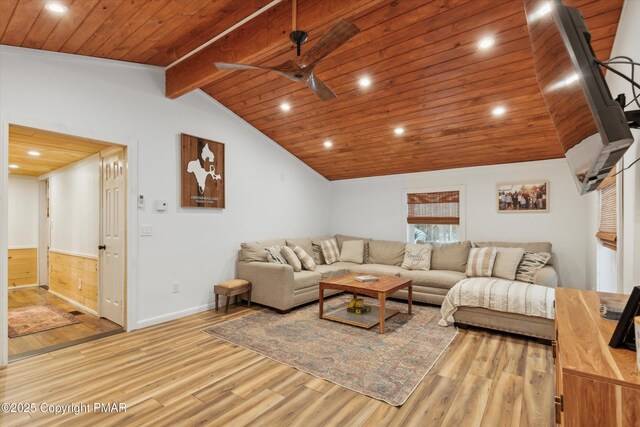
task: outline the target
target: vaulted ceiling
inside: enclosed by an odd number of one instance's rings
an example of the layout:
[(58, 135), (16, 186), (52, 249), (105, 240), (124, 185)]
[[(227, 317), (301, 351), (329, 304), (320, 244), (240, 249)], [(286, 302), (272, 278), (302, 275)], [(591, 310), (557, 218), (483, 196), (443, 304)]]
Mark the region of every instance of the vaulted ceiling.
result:
[[(4, 0), (0, 2), (0, 43), (5, 44), (167, 66), (167, 97), (175, 98), (199, 87), (330, 180), (556, 158), (564, 155), (536, 82), (522, 0), (298, 0), (298, 27), (309, 32), (310, 37), (303, 52), (341, 18), (355, 23), (362, 31), (317, 66), (315, 73), (337, 93), (338, 99), (321, 102), (304, 86), (267, 71), (216, 71), (213, 61), (240, 62), (257, 65), (275, 65), (297, 56), (287, 36), (291, 29), (292, 1), (246, 0), (67, 0), (68, 13), (58, 17), (43, 9), (44, 1)], [(624, 0), (564, 0), (565, 4), (580, 8), (591, 31), (594, 50), (599, 58), (608, 59)], [(270, 8), (177, 64), (172, 64), (265, 6)], [(493, 37), (496, 43), (490, 49), (480, 50), (477, 43), (484, 37)], [(358, 80), (366, 75), (373, 83), (367, 88), (359, 87)], [(501, 106), (507, 111), (501, 116), (492, 116), (492, 109)], [(284, 101), (292, 107), (286, 112), (279, 108)], [(405, 130), (401, 136), (393, 132), (398, 126)], [(323, 144), (326, 140), (333, 142), (329, 149)]]

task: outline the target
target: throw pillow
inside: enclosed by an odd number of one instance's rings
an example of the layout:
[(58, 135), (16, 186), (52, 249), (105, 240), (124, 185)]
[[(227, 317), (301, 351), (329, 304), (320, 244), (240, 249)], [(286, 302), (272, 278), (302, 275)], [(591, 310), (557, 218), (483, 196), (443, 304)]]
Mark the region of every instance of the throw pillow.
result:
[(339, 252), (336, 240), (333, 238), (331, 239), (322, 241), (321, 244), (322, 254), (324, 258), (326, 264), (331, 265), (339, 260)]
[(471, 247), (472, 246), (470, 241), (462, 241), (464, 242), (446, 243), (432, 243), (432, 248), (431, 269), (436, 270), (446, 270), (464, 272), (466, 271), (467, 264)]
[(501, 278), (509, 280), (514, 280), (516, 276), (516, 272), (525, 252), (523, 248), (510, 248), (496, 247), (497, 253), (492, 275), (495, 277)]
[(362, 264), (364, 260), (364, 240), (350, 240), (342, 242), (342, 249), (340, 253), (339, 260), (343, 262), (354, 262), (352, 263)]
[(491, 277), (497, 253), (496, 248), (492, 247), (488, 247), (484, 248), (472, 248), (470, 251), (467, 263), (466, 274), (469, 277)]
[(546, 265), (551, 257), (551, 253), (541, 252), (530, 252), (526, 251), (517, 269), (515, 280), (528, 283), (534, 283), (533, 279), (536, 272)]
[(280, 246), (273, 246), (265, 248), (265, 249), (267, 253), (267, 260), (272, 263), (287, 264), (287, 263), (286, 259), (282, 256)]
[(281, 249), (281, 254), (285, 259), (287, 263), (293, 267), (294, 272), (300, 272), (302, 269), (302, 265), (300, 260), (293, 250), (287, 246), (283, 246)]
[(405, 249), (404, 259), (401, 267), (410, 270), (429, 270), (430, 268), (432, 251), (430, 245), (426, 244), (413, 244), (407, 243)]
[(296, 255), (305, 269), (309, 271), (314, 271), (317, 265), (313, 258), (302, 248), (300, 246), (296, 246), (292, 249)]

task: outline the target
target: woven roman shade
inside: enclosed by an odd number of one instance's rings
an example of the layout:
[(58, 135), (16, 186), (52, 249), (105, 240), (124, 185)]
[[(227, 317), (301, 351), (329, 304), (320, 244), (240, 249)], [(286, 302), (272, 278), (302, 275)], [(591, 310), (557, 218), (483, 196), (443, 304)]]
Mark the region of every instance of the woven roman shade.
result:
[(411, 193), (407, 194), (408, 212), (408, 216), (407, 220), (408, 224), (437, 224), (456, 225), (460, 223), (459, 212), (459, 201), (460, 197), (458, 191), (445, 191), (445, 192)]
[(617, 250), (617, 203), (616, 169), (614, 169), (601, 184), (598, 189), (600, 194), (600, 224), (596, 236), (604, 246), (614, 250)]

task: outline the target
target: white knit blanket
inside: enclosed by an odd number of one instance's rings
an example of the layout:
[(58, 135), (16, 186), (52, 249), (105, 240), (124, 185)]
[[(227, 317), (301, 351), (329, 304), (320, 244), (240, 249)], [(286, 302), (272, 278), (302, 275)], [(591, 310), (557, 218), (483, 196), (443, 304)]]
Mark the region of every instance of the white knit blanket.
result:
[(479, 307), (497, 311), (553, 319), (554, 313), (555, 289), (543, 286), (521, 282), (488, 277), (464, 278), (450, 289), (441, 307), (442, 318), (438, 324), (442, 326), (451, 326), (454, 322), (454, 314), (460, 306)]

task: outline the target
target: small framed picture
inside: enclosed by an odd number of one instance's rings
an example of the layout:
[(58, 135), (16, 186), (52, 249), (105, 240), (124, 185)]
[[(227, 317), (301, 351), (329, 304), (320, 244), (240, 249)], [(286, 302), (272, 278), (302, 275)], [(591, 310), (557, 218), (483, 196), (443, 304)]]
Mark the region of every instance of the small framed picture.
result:
[(549, 212), (549, 185), (548, 181), (540, 180), (535, 181), (498, 184), (497, 189), (497, 208), (499, 213), (545, 212)]

